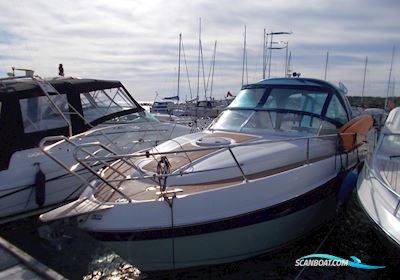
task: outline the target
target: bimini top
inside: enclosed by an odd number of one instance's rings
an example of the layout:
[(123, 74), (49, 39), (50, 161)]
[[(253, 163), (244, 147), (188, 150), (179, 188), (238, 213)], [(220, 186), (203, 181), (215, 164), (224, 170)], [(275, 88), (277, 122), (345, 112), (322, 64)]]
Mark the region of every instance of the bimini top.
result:
[[(87, 79), (65, 78), (47, 80), (60, 94), (68, 94), (88, 92), (104, 89), (123, 87), (123, 86), (119, 81), (105, 80)], [(38, 95), (43, 95), (43, 94), (39, 86), (35, 80), (28, 78), (24, 79), (23, 78), (19, 79), (15, 79), (5, 80), (0, 82), (0, 100), (5, 100), (11, 96), (15, 98), (21, 99)]]
[[(87, 79), (63, 78), (48, 80), (44, 83), (35, 78), (14, 78), (0, 80), (0, 170), (6, 168), (12, 154), (16, 151), (36, 147), (43, 137), (57, 135), (74, 135), (86, 131), (92, 127), (115, 119), (134, 114), (139, 114), (144, 110), (134, 99), (119, 81)], [(45, 92), (40, 85), (44, 86)]]

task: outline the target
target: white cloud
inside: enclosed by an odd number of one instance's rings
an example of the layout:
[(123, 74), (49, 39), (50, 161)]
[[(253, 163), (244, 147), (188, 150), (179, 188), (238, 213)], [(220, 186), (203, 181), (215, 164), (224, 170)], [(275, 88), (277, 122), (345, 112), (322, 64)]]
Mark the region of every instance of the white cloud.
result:
[[(321, 1), (280, 1), (208, 0), (186, 1), (171, 0), (97, 1), (84, 0), (78, 1), (39, 1), (17, 0), (12, 5), (4, 1), (0, 4), (0, 46), (0, 75), (4, 75), (12, 66), (29, 67), (35, 69), (38, 74), (44, 76), (56, 75), (58, 64), (63, 63), (67, 74), (79, 76), (121, 80), (137, 99), (148, 99), (157, 91), (168, 96), (176, 90), (178, 35), (182, 31), (191, 79), (192, 89), (196, 88), (197, 67), (198, 19), (202, 18), (203, 47), (206, 72), (208, 71), (214, 40), (218, 41), (214, 86), (214, 94), (221, 96), (227, 91), (240, 90), (242, 61), (244, 25), (247, 25), (249, 78), (250, 83), (261, 79), (263, 27), (270, 31), (293, 31), (293, 35), (277, 37), (276, 40), (287, 40), (293, 55), (293, 67), (307, 76), (322, 78), (326, 52), (330, 53), (328, 78), (334, 82), (342, 80), (346, 82), (351, 93), (358, 94), (361, 88), (364, 56), (370, 59), (366, 93), (373, 95), (384, 95), (389, 71), (392, 44), (400, 44), (398, 15), (400, 5), (395, 1)], [(274, 51), (271, 68), (273, 76), (283, 75), (284, 51)], [(186, 73), (182, 72), (182, 92), (188, 91)], [(394, 78), (399, 74), (395, 67)]]

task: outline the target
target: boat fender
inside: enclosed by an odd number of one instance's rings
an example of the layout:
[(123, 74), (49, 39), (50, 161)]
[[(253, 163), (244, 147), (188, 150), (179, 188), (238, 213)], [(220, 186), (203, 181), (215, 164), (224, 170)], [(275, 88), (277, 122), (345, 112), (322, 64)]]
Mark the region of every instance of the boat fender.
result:
[(45, 174), (41, 171), (39, 164), (37, 164), (38, 166), (38, 170), (35, 177), (35, 188), (36, 194), (35, 196), (37, 205), (41, 207), (45, 202), (45, 190), (46, 178)]
[(353, 190), (356, 185), (358, 176), (357, 168), (348, 172), (347, 173), (343, 179), (339, 188), (336, 196), (337, 206), (339, 207), (343, 205), (348, 201)]

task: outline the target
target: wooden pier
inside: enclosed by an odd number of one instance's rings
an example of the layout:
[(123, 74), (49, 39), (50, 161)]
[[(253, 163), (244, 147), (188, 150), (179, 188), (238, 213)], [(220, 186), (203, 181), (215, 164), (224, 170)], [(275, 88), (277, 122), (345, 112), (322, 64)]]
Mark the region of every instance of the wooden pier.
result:
[(65, 278), (56, 272), (33, 258), (29, 255), (13, 245), (6, 240), (0, 237), (0, 280), (7, 279), (53, 279), (60, 280)]

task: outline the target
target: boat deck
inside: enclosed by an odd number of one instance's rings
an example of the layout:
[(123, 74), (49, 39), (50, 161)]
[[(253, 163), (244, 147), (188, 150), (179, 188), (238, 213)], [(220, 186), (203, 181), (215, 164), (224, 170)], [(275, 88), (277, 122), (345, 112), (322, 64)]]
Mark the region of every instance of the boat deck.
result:
[[(122, 180), (118, 186), (118, 189), (126, 195), (126, 197), (124, 197), (119, 193), (112, 189), (104, 183), (100, 186), (98, 186), (99, 191), (95, 195), (96, 199), (102, 202), (111, 202), (126, 201), (127, 196), (132, 200), (140, 201), (141, 200), (155, 200), (161, 197), (159, 184), (157, 179), (149, 179), (145, 180)], [(199, 184), (185, 185), (178, 185), (168, 186), (167, 191), (174, 192), (174, 190), (179, 189), (178, 195), (187, 195), (220, 188), (241, 183), (245, 180), (242, 176), (232, 177), (232, 178)], [(290, 170), (301, 166), (328, 158), (330, 156), (325, 156), (306, 161), (302, 161), (275, 168), (252, 174), (246, 175), (247, 180), (254, 180), (260, 178), (269, 176)], [(120, 162), (116, 167), (120, 172), (124, 173), (133, 168), (128, 164)], [(105, 176), (106, 180), (112, 180), (120, 178), (120, 175), (109, 170)]]
[(390, 159), (392, 160), (380, 158), (379, 157), (378, 162), (379, 168), (381, 176), (387, 181), (392, 189), (398, 194), (400, 194), (400, 160), (398, 159)]

